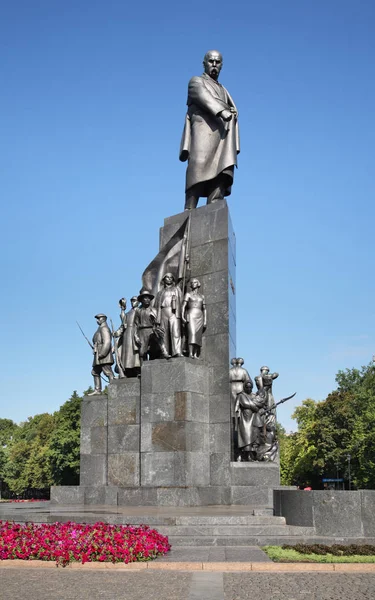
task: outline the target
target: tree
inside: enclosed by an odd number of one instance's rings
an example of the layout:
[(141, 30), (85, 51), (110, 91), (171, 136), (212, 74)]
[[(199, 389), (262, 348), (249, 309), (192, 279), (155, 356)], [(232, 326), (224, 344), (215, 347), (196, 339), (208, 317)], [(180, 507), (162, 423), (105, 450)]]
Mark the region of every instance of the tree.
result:
[(80, 415), (82, 398), (74, 391), (70, 399), (62, 405), (59, 411), (55, 413), (56, 426), (50, 440), (49, 450), (48, 454), (51, 467), (54, 485), (75, 485), (79, 483), (80, 449)]
[(351, 474), (354, 487), (375, 488), (375, 366), (371, 364), (359, 370), (355, 369), (337, 372), (336, 381), (339, 387), (322, 402), (316, 402), (310, 399), (304, 401), (301, 406), (297, 407), (293, 415), (298, 425), (298, 430), (293, 436), (292, 448), (286, 445), (281, 454), (281, 463), (284, 476), (283, 484), (290, 484), (311, 482), (314, 488), (320, 488), (323, 476), (335, 478), (338, 470), (348, 480), (348, 466), (347, 455), (351, 455)]

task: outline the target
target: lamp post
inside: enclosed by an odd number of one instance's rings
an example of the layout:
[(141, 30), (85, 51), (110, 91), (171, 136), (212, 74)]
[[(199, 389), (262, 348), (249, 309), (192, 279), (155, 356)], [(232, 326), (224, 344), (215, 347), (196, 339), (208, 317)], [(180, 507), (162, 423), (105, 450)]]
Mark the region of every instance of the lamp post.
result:
[(351, 489), (351, 462), (350, 464), (351, 459), (351, 455), (349, 454), (347, 455), (348, 465), (348, 470), (349, 488), (349, 492)]
[(339, 463), (337, 463), (339, 462), (335, 463), (336, 469), (336, 473), (337, 485), (337, 489), (339, 489)]

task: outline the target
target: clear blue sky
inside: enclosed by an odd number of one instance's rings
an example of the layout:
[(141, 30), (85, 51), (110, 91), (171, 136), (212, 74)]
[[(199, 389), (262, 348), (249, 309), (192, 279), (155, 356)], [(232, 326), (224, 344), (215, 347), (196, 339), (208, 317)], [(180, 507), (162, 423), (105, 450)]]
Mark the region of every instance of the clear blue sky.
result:
[(139, 292), (141, 274), (158, 249), (158, 230), (164, 218), (183, 210), (185, 166), (177, 160), (183, 123), (188, 79), (202, 72), (202, 58), (207, 49), (218, 48), (225, 56), (220, 81), (229, 89), (239, 107), (242, 150), (229, 206), (237, 239), (237, 352), (253, 377), (264, 363), (281, 374), (274, 388), (276, 399), (297, 391), (297, 397), (279, 411), (279, 420), (289, 430), (295, 426), (290, 417), (294, 407), (307, 397), (322, 399), (334, 388), (337, 370), (368, 363), (375, 352), (374, 293), (375, 3), (371, 0), (258, 0), (206, 3), (97, 1), (15, 0), (2, 5), (0, 26), (2, 89), (0, 101), (1, 139), (0, 171), (2, 207), (0, 315), (2, 319), (0, 416), (20, 421), (37, 413), (56, 410), (76, 389), (80, 393), (91, 384), (91, 354), (75, 323), (77, 318), (91, 338), (96, 326), (93, 315), (103, 311), (119, 323), (117, 299)]

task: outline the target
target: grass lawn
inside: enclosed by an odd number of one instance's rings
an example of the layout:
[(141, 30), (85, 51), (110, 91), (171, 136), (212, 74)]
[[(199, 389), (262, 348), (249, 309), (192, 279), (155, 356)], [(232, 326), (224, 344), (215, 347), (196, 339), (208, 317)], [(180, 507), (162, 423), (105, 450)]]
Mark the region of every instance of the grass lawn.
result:
[[(326, 563), (375, 563), (375, 555), (359, 555), (353, 554), (348, 556), (342, 555), (336, 555), (328, 553), (323, 555), (312, 553), (307, 554), (299, 552), (294, 549), (285, 549), (279, 546), (266, 546), (262, 548), (273, 562), (303, 562)], [(343, 553), (345, 548), (343, 545)]]

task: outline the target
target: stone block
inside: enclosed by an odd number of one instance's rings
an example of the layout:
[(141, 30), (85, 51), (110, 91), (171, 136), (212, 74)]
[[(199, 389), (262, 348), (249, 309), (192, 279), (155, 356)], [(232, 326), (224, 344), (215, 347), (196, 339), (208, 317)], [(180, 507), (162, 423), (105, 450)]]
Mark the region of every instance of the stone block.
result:
[(170, 506), (174, 507), (181, 506), (200, 506), (200, 500), (199, 496), (198, 489), (194, 487), (184, 488), (175, 488), (166, 489), (160, 488), (157, 491), (157, 504), (160, 506)]
[(214, 423), (209, 425), (210, 431), (210, 453), (213, 454), (227, 452), (230, 447), (230, 442), (231, 438), (230, 433), (230, 422), (226, 423)]
[(219, 271), (223, 270), (228, 269), (229, 252), (230, 252), (228, 244), (228, 240), (229, 239), (225, 238), (220, 240), (212, 242), (213, 252), (213, 271)]
[(200, 207), (192, 212), (191, 239), (191, 243), (192, 247), (201, 245), (206, 242), (219, 240), (228, 238), (228, 217), (229, 215), (226, 201), (221, 201), (212, 205), (208, 205)]
[(119, 488), (118, 493), (118, 506), (157, 506), (157, 488), (138, 487), (133, 489), (129, 488)]
[(231, 486), (231, 504), (238, 505), (265, 506), (269, 507), (273, 506), (273, 493), (272, 489), (266, 487), (248, 486)]
[(230, 422), (230, 412), (231, 408), (230, 403), (229, 389), (228, 392), (224, 394), (219, 394), (210, 396), (209, 401), (209, 415), (210, 423), (226, 423)]
[(262, 463), (232, 462), (230, 466), (231, 474), (231, 481), (232, 485), (241, 485), (270, 487), (271, 488), (280, 484), (280, 472), (279, 465), (274, 463)]
[(302, 492), (312, 495), (313, 507), (314, 523), (317, 535), (331, 536), (359, 537), (363, 535), (361, 516), (361, 503), (360, 492), (356, 491), (335, 491), (324, 490), (320, 491)]
[(136, 376), (131, 378), (127, 378), (115, 379), (108, 388), (108, 398), (111, 400), (120, 399), (124, 400), (133, 397), (139, 397), (140, 393), (140, 380)]
[(142, 393), (141, 410), (141, 420), (142, 424), (166, 421), (173, 421), (175, 413), (175, 393), (173, 392), (168, 394), (162, 393), (148, 393)]
[(375, 490), (360, 490), (361, 498), (361, 510), (362, 518), (363, 532), (366, 537), (375, 537)]
[(175, 392), (174, 397), (174, 408), (175, 406), (174, 417), (174, 421), (187, 421), (203, 423), (209, 423), (209, 403), (206, 396), (202, 394), (190, 392)]
[(125, 452), (120, 454), (112, 454), (108, 455), (108, 484), (112, 486), (125, 487), (136, 487), (140, 485), (139, 458), (139, 452)]
[(215, 336), (218, 334), (227, 334), (229, 325), (229, 311), (227, 302), (221, 301), (223, 302), (217, 302), (207, 305), (207, 327), (206, 336)]
[(180, 465), (181, 471), (181, 479), (184, 479), (182, 485), (193, 486), (208, 486), (210, 483), (210, 458), (208, 452), (184, 452)]
[(311, 527), (314, 525), (313, 512), (313, 495), (309, 492), (294, 490), (283, 490), (279, 489), (274, 491), (274, 498), (275, 514), (278, 516), (284, 516), (288, 525), (306, 526)]
[(230, 360), (229, 353), (229, 338), (228, 334), (220, 333), (222, 334), (211, 335), (207, 335), (205, 339), (206, 341), (206, 361), (209, 366), (218, 366), (229, 365)]
[[(209, 242), (195, 247), (191, 249), (190, 256), (190, 269), (192, 276), (200, 278), (204, 274), (212, 273), (215, 269), (214, 265), (213, 248), (213, 243)], [(203, 287), (200, 292), (204, 294)], [(225, 266), (221, 268), (225, 269)]]
[(85, 505), (102, 505), (117, 506), (117, 496), (118, 488), (111, 486), (85, 486), (84, 489), (84, 501)]
[(163, 486), (167, 487), (209, 485), (209, 457), (207, 453), (199, 452), (151, 452), (141, 454), (141, 485), (146, 487)]
[(108, 427), (108, 454), (120, 454), (130, 452), (140, 452), (140, 427), (137, 423), (136, 425), (113, 425)]
[(174, 452), (149, 452), (141, 454), (141, 486), (149, 487), (166, 486), (171, 486), (175, 485), (174, 472)]
[(210, 484), (213, 486), (230, 486), (231, 482), (230, 461), (230, 452), (224, 452), (220, 453), (210, 454)]
[(91, 452), (91, 427), (85, 427), (81, 426), (80, 435), (80, 453), (83, 454), (90, 454)]
[(134, 396), (129, 398), (114, 397), (108, 400), (108, 421), (109, 425), (123, 425), (138, 424), (140, 421), (140, 401), (139, 397)]
[(223, 370), (223, 365), (211, 366), (209, 368), (209, 394), (213, 397), (219, 394), (225, 395), (226, 397), (230, 398), (230, 392), (229, 377), (228, 373), (229, 369), (229, 363), (228, 366), (228, 370)]
[(172, 359), (168, 361), (163, 359), (151, 361), (144, 363), (142, 367), (142, 399), (144, 394), (162, 394), (169, 395), (177, 391), (182, 391), (200, 393), (204, 393), (208, 383), (207, 367), (195, 360), (182, 357)]
[(90, 455), (82, 454), (80, 456), (80, 485), (107, 485), (107, 456), (104, 454)]
[(226, 268), (221, 271), (217, 271), (200, 276), (199, 278), (202, 288), (202, 292), (204, 289), (204, 294), (207, 306), (219, 302), (223, 302), (228, 304), (229, 283), (228, 272)]
[(52, 505), (58, 504), (63, 505), (84, 504), (84, 490), (83, 486), (51, 486), (50, 491), (50, 501)]
[(82, 454), (107, 454), (107, 427), (99, 426), (101, 427), (81, 427), (81, 441), (80, 450)]
[(85, 428), (96, 427), (102, 427), (107, 425), (107, 396), (103, 394), (104, 395), (91, 396), (93, 397), (84, 396), (81, 406), (81, 427)]
[(141, 424), (141, 452), (168, 452), (175, 451), (208, 452), (208, 424), (180, 421), (171, 421), (173, 422), (149, 423)]

